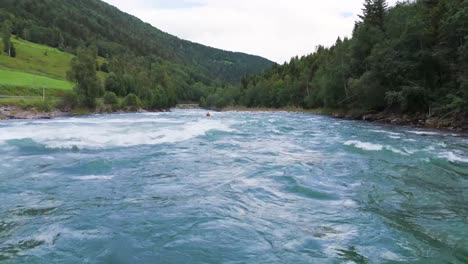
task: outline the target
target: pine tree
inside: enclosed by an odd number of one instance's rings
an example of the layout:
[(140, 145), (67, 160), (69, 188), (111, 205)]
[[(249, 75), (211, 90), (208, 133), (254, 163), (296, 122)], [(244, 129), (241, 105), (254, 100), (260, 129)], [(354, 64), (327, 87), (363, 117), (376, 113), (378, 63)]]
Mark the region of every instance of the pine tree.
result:
[(10, 57), (15, 58), (17, 54), (16, 53), (16, 49), (13, 43), (11, 43), (9, 52), (10, 56)]
[(362, 9), (363, 13), (362, 15), (359, 15), (359, 17), (362, 21), (362, 22), (370, 25), (379, 27), (380, 29), (384, 30), (384, 20), (388, 9), (388, 5), (386, 1), (387, 0), (365, 0), (364, 4), (364, 8)]
[(359, 15), (359, 18), (365, 23), (372, 14), (373, 6), (373, 0), (365, 0), (364, 4), (364, 8), (362, 9), (363, 13), (362, 15)]
[[(12, 44), (10, 38), (11, 34), (11, 30), (12, 26), (11, 22), (7, 20), (8, 21), (5, 21), (2, 27), (2, 34), (3, 48), (4, 46), (3, 51), (8, 54), (9, 57), (12, 57)], [(16, 50), (15, 52), (14, 51), (16, 57)]]
[(384, 23), (385, 17), (387, 13), (388, 7), (386, 0), (374, 0), (374, 4), (373, 9), (374, 7), (375, 22), (383, 31), (384, 29)]

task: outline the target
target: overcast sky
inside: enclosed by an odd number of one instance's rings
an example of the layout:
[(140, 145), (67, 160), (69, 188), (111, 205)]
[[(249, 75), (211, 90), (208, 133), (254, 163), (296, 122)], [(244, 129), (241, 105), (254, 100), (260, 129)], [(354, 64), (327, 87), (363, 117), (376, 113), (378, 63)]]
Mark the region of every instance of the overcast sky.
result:
[[(131, 0), (104, 0), (120, 9), (141, 19), (164, 31), (182, 38), (210, 46), (227, 50), (244, 52), (262, 56), (279, 63), (288, 61), (292, 56), (310, 54), (318, 44), (328, 46), (334, 43), (338, 36), (350, 36), (357, 16), (361, 11), (363, 0)], [(390, 5), (397, 0), (389, 0)]]

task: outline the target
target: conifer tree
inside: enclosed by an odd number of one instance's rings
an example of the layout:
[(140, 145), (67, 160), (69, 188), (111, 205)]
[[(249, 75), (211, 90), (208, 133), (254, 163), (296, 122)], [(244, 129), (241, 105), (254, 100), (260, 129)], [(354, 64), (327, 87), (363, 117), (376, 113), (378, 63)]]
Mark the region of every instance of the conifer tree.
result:
[[(8, 54), (9, 57), (12, 57), (12, 44), (10, 38), (11, 34), (11, 30), (12, 26), (11, 22), (7, 20), (8, 21), (5, 21), (2, 27), (2, 37), (3, 47), (3, 51)], [(16, 55), (16, 50), (14, 53), (15, 57)]]

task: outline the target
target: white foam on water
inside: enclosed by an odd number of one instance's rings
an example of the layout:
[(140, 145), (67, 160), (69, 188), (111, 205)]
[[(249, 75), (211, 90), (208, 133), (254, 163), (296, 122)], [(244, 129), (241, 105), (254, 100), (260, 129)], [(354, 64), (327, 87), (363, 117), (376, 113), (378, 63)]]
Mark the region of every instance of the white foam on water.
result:
[(382, 130), (369, 130), (372, 132), (386, 134), (393, 136), (399, 136), (402, 134), (394, 132), (393, 132)]
[(394, 153), (407, 156), (413, 153), (410, 153), (403, 151), (391, 146), (385, 145), (386, 146), (383, 145), (366, 142), (359, 141), (355, 140), (351, 140), (346, 142), (345, 141), (344, 145), (349, 146), (353, 146), (360, 149), (368, 151), (381, 151), (385, 149)]
[(441, 158), (444, 158), (451, 162), (464, 163), (468, 163), (468, 157), (463, 157), (458, 155), (453, 152), (445, 152), (440, 155)]
[(33, 175), (32, 178), (47, 178), (56, 177), (59, 175), (55, 173), (45, 172), (47, 173), (42, 173)]
[(405, 155), (406, 156), (410, 154), (405, 152), (390, 146), (385, 146), (385, 149), (389, 150), (397, 154)]
[(57, 225), (56, 225), (49, 228), (41, 230), (40, 233), (39, 233), (34, 236), (34, 240), (43, 242), (48, 245), (50, 245), (54, 244), (56, 239), (60, 236), (62, 232), (67, 231)]
[(378, 249), (375, 251), (381, 251), (380, 256), (383, 260), (397, 261), (399, 261), (400, 262), (406, 260), (397, 254), (391, 251), (387, 250), (382, 251), (382, 249)]
[(345, 200), (334, 201), (330, 202), (331, 205), (340, 206), (338, 207), (345, 208), (354, 208), (358, 207), (358, 204), (354, 201), (350, 199), (343, 199)]
[[(73, 148), (96, 149), (110, 147), (127, 147), (141, 145), (154, 145), (168, 143), (175, 143), (184, 141), (204, 135), (208, 132), (214, 130), (229, 132), (235, 131), (229, 127), (234, 124), (212, 119), (200, 119), (196, 121), (185, 122), (181, 121), (169, 123), (167, 119), (163, 119), (156, 117), (148, 119), (144, 118), (139, 120), (133, 116), (129, 117), (110, 120), (100, 117), (96, 118), (72, 118), (69, 120), (63, 120), (32, 122), (24, 125), (5, 128), (0, 128), (0, 144), (8, 140), (23, 139), (30, 139), (37, 143), (42, 144), (50, 148)], [(150, 119), (153, 123), (147, 123)], [(165, 122), (171, 124), (162, 124)]]
[(75, 239), (87, 239), (92, 238), (99, 237), (99, 232), (96, 230), (91, 230), (79, 231), (70, 229), (57, 224), (40, 229), (38, 234), (33, 236), (33, 240), (37, 241), (41, 241), (50, 246), (54, 244), (56, 240), (62, 237), (70, 238)]
[(87, 176), (74, 177), (72, 178), (78, 180), (83, 181), (94, 181), (98, 180), (99, 181), (104, 181), (111, 180), (115, 177), (113, 176), (102, 176), (91, 175)]
[(13, 167), (13, 165), (8, 163), (4, 163), (0, 164), (0, 166), (7, 168), (9, 168)]
[(344, 145), (349, 146), (353, 146), (357, 148), (359, 148), (363, 150), (374, 151), (380, 151), (384, 149), (384, 146), (380, 145), (381, 144), (376, 144), (365, 142), (353, 140), (351, 140), (346, 142), (345, 141)]
[(412, 149), (406, 148), (408, 147), (403, 147), (404, 151), (409, 154), (414, 154), (420, 151), (421, 150)]
[(429, 146), (425, 148), (424, 147), (423, 151), (432, 152), (430, 151), (435, 151), (436, 148), (433, 146)]
[(440, 132), (428, 131), (411, 130), (406, 132), (418, 135), (442, 135), (444, 134)]
[(19, 122), (14, 123), (14, 125), (19, 126), (31, 124), (90, 124), (127, 124), (132, 123), (130, 124), (149, 123), (182, 123), (182, 121), (165, 118), (137, 118), (133, 119), (125, 118), (111, 118), (107, 119), (99, 117), (100, 118), (73, 118), (63, 119), (41, 120), (35, 120), (31, 121)]
[(447, 147), (447, 144), (443, 142), (440, 142), (436, 144), (439, 146), (445, 148)]

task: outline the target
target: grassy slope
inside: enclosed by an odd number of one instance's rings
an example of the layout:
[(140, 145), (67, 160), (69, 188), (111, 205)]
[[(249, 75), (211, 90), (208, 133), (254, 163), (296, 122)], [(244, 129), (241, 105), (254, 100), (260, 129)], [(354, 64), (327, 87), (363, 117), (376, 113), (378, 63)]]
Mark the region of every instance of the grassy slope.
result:
[(47, 77), (39, 75), (22, 72), (17, 71), (3, 70), (0, 69), (0, 84), (4, 86), (30, 87), (33, 88), (53, 88), (69, 90), (73, 88), (74, 84), (66, 81), (54, 79)]
[[(60, 89), (69, 90), (75, 85), (66, 80), (66, 73), (70, 68), (70, 61), (74, 58), (73, 54), (66, 53), (54, 48), (26, 41), (12, 36), (11, 40), (14, 44), (17, 51), (17, 58), (9, 58), (6, 53), (0, 52), (0, 94), (5, 95), (36, 95), (40, 93), (32, 90), (32, 88), (38, 88), (42, 90), (42, 87), (56, 90)], [(98, 72), (98, 76), (102, 81), (106, 78), (106, 74), (102, 72)], [(98, 63), (101, 64), (106, 60), (102, 58), (98, 58)]]
[(74, 56), (56, 49), (22, 40), (12, 36), (11, 40), (14, 44), (17, 51), (17, 58), (10, 58), (4, 52), (0, 57), (0, 69), (18, 71), (41, 75), (60, 80), (66, 80), (66, 73), (70, 67), (70, 61)]

